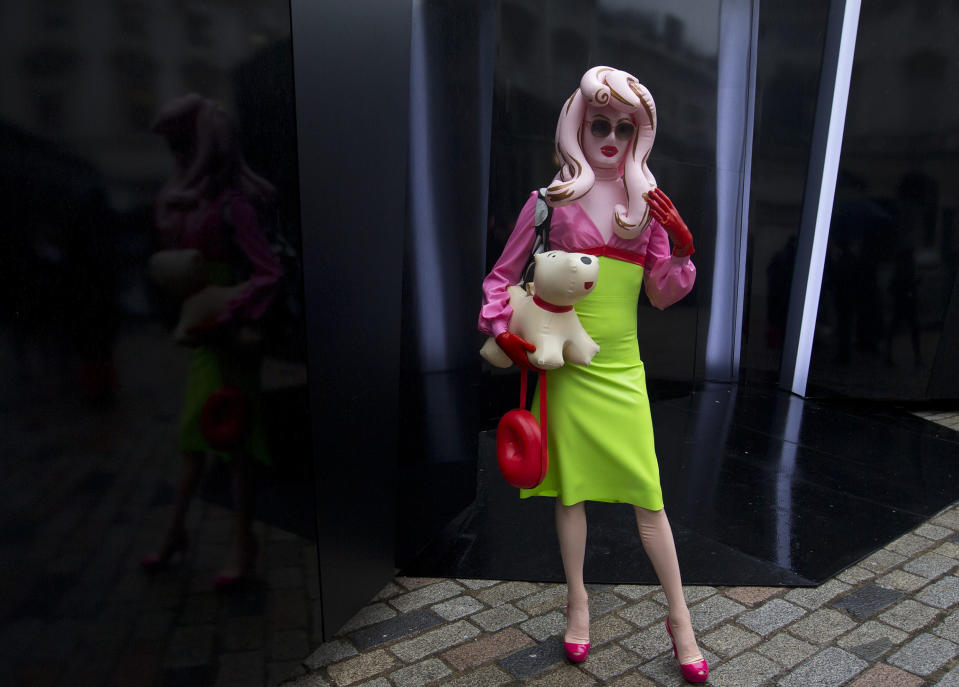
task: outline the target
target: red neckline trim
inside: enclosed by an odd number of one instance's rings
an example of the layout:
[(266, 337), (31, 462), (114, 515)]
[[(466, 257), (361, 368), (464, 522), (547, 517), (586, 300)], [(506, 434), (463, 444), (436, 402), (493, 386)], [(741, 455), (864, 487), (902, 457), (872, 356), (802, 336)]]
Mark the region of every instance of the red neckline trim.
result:
[(577, 249), (576, 252), (597, 256), (613, 258), (641, 266), (645, 267), (646, 256), (636, 252), (607, 245), (600, 245), (592, 247)]
[(533, 298), (534, 303), (543, 309), (553, 313), (564, 313), (573, 310), (573, 305), (561, 306), (552, 304), (544, 300), (534, 293)]

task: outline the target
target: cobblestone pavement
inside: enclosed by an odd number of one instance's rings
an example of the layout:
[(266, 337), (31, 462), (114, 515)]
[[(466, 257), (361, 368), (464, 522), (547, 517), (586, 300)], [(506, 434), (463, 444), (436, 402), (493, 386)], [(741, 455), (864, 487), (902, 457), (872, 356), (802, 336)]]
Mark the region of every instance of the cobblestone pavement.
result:
[[(354, 686), (359, 687), (411, 687), (428, 684), (485, 686), (523, 684), (561, 687), (602, 684), (630, 687), (673, 687), (683, 683), (664, 628), (665, 598), (658, 586), (591, 586), (592, 650), (586, 662), (576, 667), (566, 661), (562, 650), (564, 585), (492, 580), (399, 578), (388, 585), (342, 629), (338, 636), (316, 648), (296, 671), (286, 687)], [(921, 687), (959, 687), (959, 503), (815, 588), (687, 586), (685, 590), (698, 639), (711, 667), (710, 684), (725, 687)]]

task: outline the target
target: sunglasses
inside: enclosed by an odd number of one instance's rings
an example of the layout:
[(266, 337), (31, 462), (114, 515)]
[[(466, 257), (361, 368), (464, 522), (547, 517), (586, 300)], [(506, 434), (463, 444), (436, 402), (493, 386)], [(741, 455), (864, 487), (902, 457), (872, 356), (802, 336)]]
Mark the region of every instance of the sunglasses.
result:
[(613, 128), (611, 123), (608, 119), (596, 118), (590, 124), (590, 131), (593, 136), (597, 138), (606, 138), (613, 130), (616, 139), (622, 141), (629, 141), (633, 136), (635, 131), (635, 127), (631, 122), (623, 121), (619, 123)]

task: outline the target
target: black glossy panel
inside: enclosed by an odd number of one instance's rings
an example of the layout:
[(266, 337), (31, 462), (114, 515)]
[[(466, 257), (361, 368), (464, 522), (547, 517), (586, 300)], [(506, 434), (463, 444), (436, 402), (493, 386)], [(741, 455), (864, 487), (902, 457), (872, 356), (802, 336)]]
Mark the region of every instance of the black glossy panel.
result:
[(749, 230), (746, 271), (746, 291), (741, 360), (743, 380), (772, 386), (778, 381), (806, 178), (822, 61), (828, 0), (812, 0), (808, 2), (762, 2), (759, 13), (759, 32), (757, 50), (756, 103), (750, 186)]
[[(297, 560), (315, 558), (315, 523), (301, 285), (299, 199), (289, 5), (285, 0), (170, 3), (153, 0), (0, 2), (0, 190), (5, 211), (0, 259), (0, 558), (3, 570), (0, 615), (3, 636), (23, 643), (0, 653), (0, 671), (6, 684), (133, 684), (123, 666), (136, 667), (138, 684), (210, 684), (217, 676), (212, 654), (193, 669), (163, 672), (160, 664), (179, 609), (185, 624), (200, 607), (209, 614), (191, 622), (209, 625), (218, 645), (232, 629), (231, 609), (265, 620), (265, 583), (255, 583), (236, 605), (213, 594), (214, 572), (229, 564), (233, 505), (231, 466), (246, 464), (250, 452), (269, 459), (235, 475), (256, 494), (244, 493), (238, 505), (256, 515), (260, 550), (281, 558), (285, 546), (269, 534), (280, 532), (296, 545)], [(248, 410), (259, 417), (263, 440), (230, 451), (230, 461), (208, 460), (186, 520), (190, 543), (185, 564), (149, 577), (138, 564), (141, 556), (160, 547), (174, 518), (181, 470), (180, 416), (196, 416), (183, 403), (195, 349), (176, 344), (171, 333), (188, 290), (168, 295), (148, 277), (147, 260), (161, 247), (183, 248), (193, 229), (204, 234), (198, 250), (227, 274), (203, 274), (216, 280), (240, 281), (250, 274), (249, 242), (258, 244), (264, 261), (279, 260), (284, 274), (265, 313), (247, 309), (236, 320), (257, 322), (263, 347), (233, 358), (234, 332), (218, 329), (195, 399), (204, 404), (212, 389), (231, 381), (243, 387)], [(191, 92), (197, 109), (185, 109), (160, 136), (150, 128), (160, 111)], [(165, 236), (156, 226), (159, 213), (169, 220)], [(151, 631), (153, 648), (144, 653), (143, 636)], [(189, 603), (201, 593), (207, 604)]]
[[(675, 534), (685, 583), (753, 585), (801, 585), (819, 583), (908, 530), (959, 497), (956, 457), (959, 453), (959, 434), (927, 429), (930, 424), (867, 406), (844, 406), (803, 401), (788, 394), (753, 392), (735, 387), (715, 386), (687, 395), (654, 402), (652, 408), (665, 502)], [(479, 500), (407, 571), (455, 576), (502, 576), (518, 579), (562, 580), (562, 567), (555, 543), (552, 498), (520, 500), (497, 472), (493, 432), (482, 437)], [(656, 582), (637, 536), (630, 505), (588, 504), (589, 528), (586, 579), (595, 582)]]
[(959, 47), (947, 28), (959, 21), (959, 7), (947, 0), (935, 0), (920, 4), (862, 3), (842, 150), (809, 380), (811, 393), (873, 398), (927, 399), (959, 398), (959, 305), (957, 280), (959, 199), (959, 152), (953, 134), (959, 115), (959, 100), (953, 88)]

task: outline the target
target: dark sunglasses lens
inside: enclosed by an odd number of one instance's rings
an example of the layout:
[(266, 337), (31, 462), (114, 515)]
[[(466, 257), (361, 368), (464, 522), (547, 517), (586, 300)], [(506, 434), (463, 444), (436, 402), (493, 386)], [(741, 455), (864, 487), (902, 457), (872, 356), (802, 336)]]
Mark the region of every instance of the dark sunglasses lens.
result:
[(634, 125), (630, 123), (625, 122), (617, 125), (615, 131), (615, 137), (619, 140), (625, 141), (631, 139), (634, 133), (635, 129)]
[(601, 138), (608, 136), (611, 130), (611, 125), (609, 121), (601, 119), (595, 119), (591, 124), (591, 133), (594, 137)]

